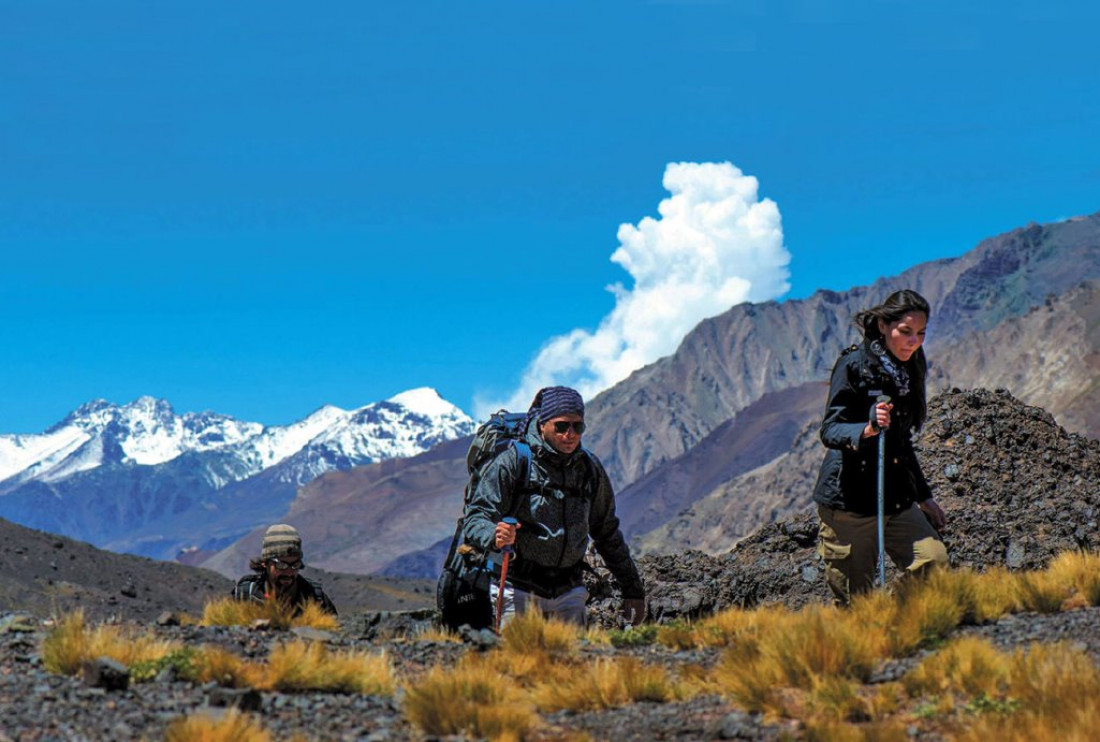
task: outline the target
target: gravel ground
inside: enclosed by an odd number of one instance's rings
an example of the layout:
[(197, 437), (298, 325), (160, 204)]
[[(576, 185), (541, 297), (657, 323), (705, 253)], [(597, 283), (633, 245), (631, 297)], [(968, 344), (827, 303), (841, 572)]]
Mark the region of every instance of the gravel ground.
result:
[[(162, 739), (171, 720), (192, 713), (222, 714), (225, 692), (211, 685), (201, 686), (164, 677), (114, 692), (86, 685), (82, 678), (55, 675), (43, 669), (40, 654), (45, 629), (33, 617), (0, 613), (0, 706), (3, 710), (2, 742), (88, 741), (115, 740), (121, 742)], [(593, 739), (620, 742), (652, 740), (801, 739), (804, 735), (796, 722), (768, 723), (758, 716), (745, 714), (717, 696), (704, 696), (676, 703), (641, 703), (604, 712), (559, 712), (545, 715), (535, 740), (577, 739), (580, 732)], [(266, 692), (258, 695), (262, 722), (278, 741), (298, 735), (311, 740), (429, 740), (403, 718), (400, 691), (395, 698), (312, 692), (297, 694)], [(1009, 649), (1037, 642), (1069, 641), (1082, 648), (1100, 665), (1100, 608), (1087, 608), (1054, 615), (1027, 613), (1005, 617), (993, 625), (962, 627), (958, 633), (986, 636), (999, 648)], [(325, 639), (330, 648), (387, 651), (402, 676), (414, 675), (434, 665), (452, 666), (463, 653), (480, 651), (475, 644), (362, 638), (345, 629)], [(244, 628), (147, 626), (161, 638), (182, 640), (191, 646), (214, 643), (253, 660), (265, 657), (274, 643), (289, 636), (281, 632), (258, 632)], [(671, 668), (691, 664), (712, 667), (721, 650), (674, 651), (660, 646), (620, 649), (599, 646), (581, 651), (593, 657), (629, 655)], [(884, 663), (873, 675), (871, 683), (896, 680), (922, 659), (918, 656)], [(936, 739), (934, 734), (921, 734), (920, 739)]]

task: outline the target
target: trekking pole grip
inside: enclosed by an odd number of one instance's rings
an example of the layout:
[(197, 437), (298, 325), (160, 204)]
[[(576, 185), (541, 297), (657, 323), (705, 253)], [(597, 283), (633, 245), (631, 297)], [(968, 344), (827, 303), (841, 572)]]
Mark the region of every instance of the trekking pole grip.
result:
[[(507, 525), (514, 526), (518, 526), (518, 520), (513, 517), (504, 517), (501, 522)], [(510, 544), (505, 546), (501, 548), (502, 553), (514, 553), (514, 548), (512, 544)]]

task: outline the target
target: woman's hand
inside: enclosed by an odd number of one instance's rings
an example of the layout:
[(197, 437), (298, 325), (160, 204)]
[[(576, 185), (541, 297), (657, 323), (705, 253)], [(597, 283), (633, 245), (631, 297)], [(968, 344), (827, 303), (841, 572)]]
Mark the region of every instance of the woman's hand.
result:
[(890, 426), (890, 413), (893, 407), (892, 402), (882, 402), (874, 405), (873, 410), (873, 422), (870, 422), (866, 425), (862, 435), (865, 438), (878, 435), (880, 431)]
[(496, 524), (495, 533), (495, 545), (498, 550), (506, 546), (511, 546), (515, 541), (516, 530), (520, 527), (519, 524), (512, 525), (502, 522)]
[(930, 497), (919, 504), (920, 509), (924, 512), (934, 527), (939, 530), (946, 526), (946, 516), (944, 511), (934, 498)]

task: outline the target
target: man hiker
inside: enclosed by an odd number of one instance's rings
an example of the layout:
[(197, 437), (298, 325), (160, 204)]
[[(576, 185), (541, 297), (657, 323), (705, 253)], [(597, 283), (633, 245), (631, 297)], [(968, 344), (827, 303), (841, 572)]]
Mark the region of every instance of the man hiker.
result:
[(232, 596), (238, 600), (262, 603), (270, 599), (275, 599), (293, 607), (295, 616), (302, 612), (306, 601), (316, 601), (327, 614), (338, 615), (335, 606), (318, 583), (299, 574), (304, 565), (301, 538), (296, 528), (285, 524), (277, 524), (268, 528), (263, 539), (260, 558), (249, 561), (253, 573), (242, 577), (233, 589)]
[[(532, 403), (525, 422), (525, 440), (531, 451), (527, 481), (520, 481), (519, 455), (513, 446), (504, 450), (485, 469), (467, 507), (463, 530), (464, 542), (484, 551), (514, 546), (503, 594), (502, 626), (534, 605), (545, 614), (585, 626), (587, 592), (583, 583), (584, 556), (590, 538), (617, 581), (623, 595), (623, 616), (628, 623), (640, 623), (645, 617), (644, 585), (619, 527), (612, 485), (599, 459), (580, 445), (585, 428), (583, 399), (576, 390), (561, 386), (541, 388)], [(490, 587), (490, 599), (495, 608), (500, 597), (496, 581)], [(505, 517), (515, 518), (517, 526), (504, 522)]]

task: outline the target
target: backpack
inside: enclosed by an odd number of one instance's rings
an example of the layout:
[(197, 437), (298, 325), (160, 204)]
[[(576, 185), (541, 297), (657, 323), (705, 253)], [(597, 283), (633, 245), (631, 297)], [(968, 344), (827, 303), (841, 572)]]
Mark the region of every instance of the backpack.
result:
[(463, 516), (458, 519), (455, 532), (437, 584), (437, 604), (443, 625), (456, 631), (463, 624), (478, 630), (493, 626), (493, 612), (489, 596), (489, 587), (493, 577), (487, 554), (467, 544), (460, 544), (466, 509), (488, 464), (509, 447), (516, 449), (520, 467), (520, 481), (527, 482), (530, 475), (531, 448), (524, 439), (526, 413), (512, 413), (501, 410), (491, 415), (476, 431), (466, 456), (469, 478), (464, 491)]

